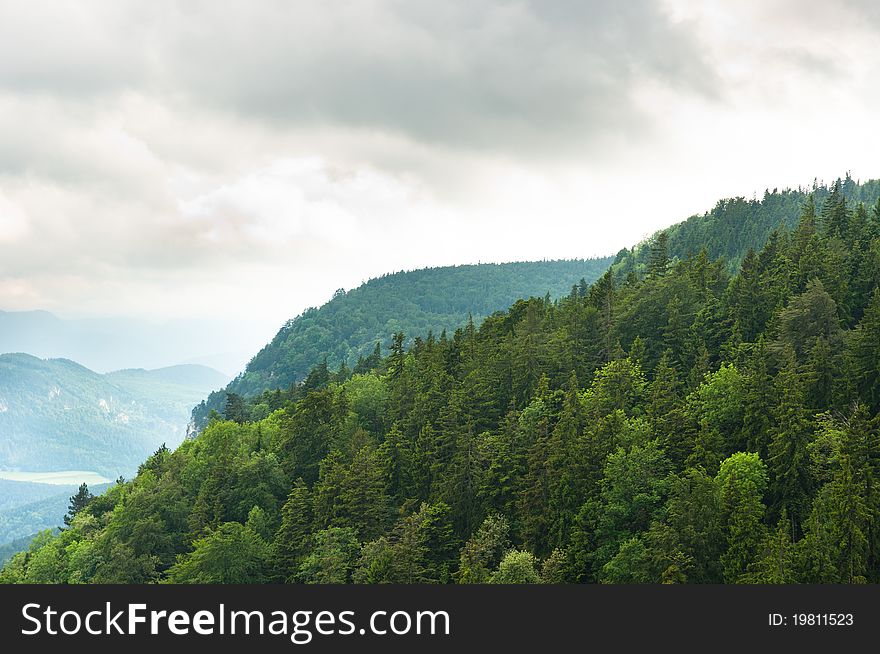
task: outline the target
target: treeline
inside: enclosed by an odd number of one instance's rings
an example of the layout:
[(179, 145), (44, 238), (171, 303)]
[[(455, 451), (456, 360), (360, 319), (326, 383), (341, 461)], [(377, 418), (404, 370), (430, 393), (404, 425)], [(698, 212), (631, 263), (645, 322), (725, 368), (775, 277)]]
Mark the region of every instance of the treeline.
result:
[(369, 357), (377, 341), (387, 348), (394, 333), (402, 332), (413, 336), (463, 327), (471, 316), (478, 323), (487, 315), (506, 308), (519, 298), (549, 294), (553, 299), (566, 295), (570, 282), (583, 279), (585, 284), (594, 282), (609, 268), (613, 257), (592, 259), (564, 260), (465, 265), (398, 272), (373, 279), (350, 291), (338, 290), (331, 300), (319, 308), (312, 308), (286, 323), (272, 340), (250, 362), (245, 371), (229, 384), (225, 390), (213, 393), (193, 411), (194, 424), (200, 429), (205, 425), (211, 410), (222, 411), (228, 393), (252, 396), (271, 389), (284, 388), (303, 381), (312, 369), (325, 360), (334, 371), (341, 363), (353, 368), (360, 359)]
[(389, 352), (354, 371), (319, 366), (302, 386), (249, 401), (233, 396), (226, 415), (174, 452), (160, 450), (142, 465), (137, 478), (89, 501), (59, 536), (44, 535), (0, 572), (4, 582), (239, 582), (472, 583), (602, 582), (697, 583), (879, 582), (880, 574), (880, 218), (877, 207), (848, 203), (838, 183), (819, 206), (808, 197), (794, 230), (773, 232), (759, 252), (748, 251), (736, 276), (704, 250), (673, 262), (662, 241), (653, 244), (643, 272), (632, 270), (621, 279), (610, 271), (592, 286), (576, 286), (558, 302), (534, 297), (450, 334), (427, 334), (406, 347), (403, 334), (395, 336)]
[(659, 234), (664, 234), (671, 259), (682, 259), (706, 249), (710, 259), (724, 258), (731, 272), (736, 272), (749, 249), (760, 250), (772, 232), (781, 229), (794, 229), (798, 223), (802, 205), (810, 195), (815, 204), (821, 206), (834, 191), (852, 205), (863, 204), (872, 208), (880, 199), (880, 180), (855, 181), (848, 173), (843, 179), (829, 186), (816, 180), (809, 188), (765, 190), (763, 197), (750, 199), (739, 197), (720, 200), (713, 209), (701, 215), (692, 216), (685, 221), (667, 228), (653, 237), (631, 249), (622, 250), (616, 257), (614, 267), (621, 277), (633, 270), (643, 275), (651, 255), (651, 249)]

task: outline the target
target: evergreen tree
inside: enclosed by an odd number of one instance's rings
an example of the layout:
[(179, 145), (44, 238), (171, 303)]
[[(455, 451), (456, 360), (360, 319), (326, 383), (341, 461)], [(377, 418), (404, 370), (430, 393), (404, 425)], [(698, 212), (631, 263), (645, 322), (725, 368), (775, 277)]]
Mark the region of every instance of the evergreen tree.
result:
[(830, 194), (824, 202), (821, 213), (823, 225), (825, 232), (831, 236), (842, 238), (846, 237), (849, 220), (848, 211), (845, 198), (842, 192), (841, 182), (839, 179), (833, 184)]
[(468, 541), (461, 550), (459, 567), (456, 576), (456, 582), (462, 584), (487, 583), (491, 576), (491, 572), (500, 564), (502, 556), (509, 548), (509, 524), (502, 515), (489, 515), (483, 522), (480, 527)]
[(770, 487), (773, 500), (772, 508), (775, 515), (785, 514), (790, 517), (794, 533), (798, 533), (807, 512), (812, 491), (812, 479), (809, 469), (809, 457), (807, 449), (811, 434), (804, 405), (804, 395), (800, 378), (797, 372), (793, 351), (789, 350), (786, 364), (776, 377), (776, 404), (773, 413), (775, 427), (770, 444), (768, 461), (771, 481)]
[(302, 478), (298, 478), (294, 485), (282, 510), (282, 522), (279, 530), (275, 537), (273, 548), (273, 562), (276, 573), (281, 580), (290, 582), (295, 580), (301, 562), (308, 550), (313, 527), (313, 504), (310, 491)]
[(880, 408), (880, 287), (874, 292), (861, 320), (850, 336), (848, 350), (849, 371), (861, 399), (867, 403), (875, 412)]
[(775, 529), (768, 534), (758, 551), (758, 555), (754, 563), (749, 566), (749, 570), (745, 577), (748, 583), (765, 584), (790, 584), (796, 582), (793, 560), (793, 555), (792, 528), (787, 518), (787, 514), (783, 510)]
[(767, 483), (766, 467), (757, 454), (740, 452), (732, 455), (722, 463), (716, 481), (719, 489), (721, 516), (726, 542), (726, 548), (720, 559), (723, 569), (725, 583), (737, 583), (742, 580), (748, 566), (754, 559), (765, 532), (763, 520), (766, 509), (763, 498)]
[(648, 262), (648, 277), (658, 277), (664, 275), (669, 265), (668, 245), (669, 239), (669, 234), (665, 231), (661, 231), (656, 236), (651, 246), (650, 255)]
[(247, 421), (248, 415), (247, 407), (243, 398), (238, 393), (228, 393), (226, 399), (226, 403), (223, 415), (224, 419), (233, 421), (242, 424)]
[(331, 527), (314, 534), (311, 552), (301, 563), (298, 575), (298, 579), (304, 583), (311, 584), (337, 584), (349, 582), (360, 548), (355, 531), (351, 528)]
[(76, 494), (70, 497), (67, 515), (63, 518), (65, 525), (70, 526), (73, 520), (79, 513), (85, 509), (92, 500), (94, 496), (90, 493), (87, 483), (81, 483)]

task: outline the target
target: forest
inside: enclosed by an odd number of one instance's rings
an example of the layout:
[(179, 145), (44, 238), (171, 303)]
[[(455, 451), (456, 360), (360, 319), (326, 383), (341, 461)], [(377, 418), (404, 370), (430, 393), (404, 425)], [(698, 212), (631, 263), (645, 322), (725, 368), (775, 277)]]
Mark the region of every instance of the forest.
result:
[(839, 181), (825, 193), (803, 194), (794, 224), (778, 224), (733, 263), (705, 243), (670, 254), (681, 231), (662, 231), (640, 249), (621, 253), (616, 264), (593, 284), (577, 284), (561, 299), (532, 297), (449, 333), (395, 334), (389, 348), (361, 358), (355, 367), (316, 365), (303, 382), (248, 398), (233, 392), (201, 433), (172, 452), (163, 446), (141, 465), (136, 477), (86, 501), (70, 503), (69, 526), (56, 535), (46, 532), (2, 568), (0, 581), (13, 583), (873, 583), (880, 581), (880, 202), (860, 202)]
[(394, 333), (403, 332), (410, 337), (463, 327), (471, 317), (477, 324), (486, 316), (508, 307), (517, 299), (534, 295), (556, 298), (566, 294), (572, 280), (591, 283), (600, 277), (612, 262), (614, 257), (591, 259), (557, 260), (452, 266), (397, 272), (372, 279), (352, 290), (338, 289), (330, 301), (320, 307), (309, 309), (284, 325), (270, 343), (254, 356), (245, 370), (223, 390), (213, 393), (193, 410), (193, 424), (198, 429), (204, 428), (211, 410), (222, 411), (228, 392), (251, 397), (267, 390), (288, 387), (303, 380), (315, 366), (325, 360), (334, 369), (343, 363), (353, 368), (361, 358), (369, 358), (377, 342), (384, 347), (390, 345)]

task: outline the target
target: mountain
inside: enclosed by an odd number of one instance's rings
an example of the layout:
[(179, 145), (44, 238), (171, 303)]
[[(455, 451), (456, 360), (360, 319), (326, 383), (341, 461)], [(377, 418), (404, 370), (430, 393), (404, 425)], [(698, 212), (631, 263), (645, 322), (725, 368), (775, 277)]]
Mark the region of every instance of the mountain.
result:
[[(66, 319), (45, 311), (0, 311), (0, 353), (26, 352), (41, 358), (63, 358), (76, 361), (92, 370), (105, 372), (125, 367), (154, 369), (184, 362), (201, 364), (231, 373), (239, 371), (254, 351), (266, 338), (263, 329), (245, 321), (181, 320), (158, 322), (134, 319), (110, 318)], [(230, 347), (229, 342), (233, 335), (237, 345)]]
[[(473, 315), (476, 326), (486, 316), (520, 298), (543, 297), (547, 291), (553, 299), (568, 294), (575, 279), (590, 284), (610, 268), (618, 282), (630, 274), (646, 275), (649, 260), (659, 242), (671, 263), (705, 250), (710, 259), (723, 259), (729, 272), (736, 272), (749, 251), (760, 249), (775, 230), (791, 230), (797, 225), (803, 205), (811, 198), (814, 206), (822, 206), (834, 192), (851, 205), (875, 206), (880, 200), (880, 180), (854, 181), (849, 174), (831, 186), (815, 181), (810, 188), (766, 190), (762, 199), (730, 198), (720, 200), (713, 209), (657, 232), (650, 238), (609, 258), (580, 261), (561, 261), (461, 266), (395, 273), (372, 280), (349, 292), (337, 291), (332, 300), (320, 308), (310, 309), (287, 323), (224, 390), (214, 392), (193, 410), (193, 424), (198, 430), (204, 427), (212, 410), (224, 415), (228, 394), (241, 396), (252, 405), (260, 403), (259, 394), (272, 389), (284, 389), (304, 380), (308, 373), (326, 358), (328, 368), (334, 370), (342, 363), (357, 370), (358, 361), (373, 362), (372, 352), (378, 341), (386, 352), (395, 331), (410, 336), (451, 331), (466, 324), (469, 315)], [(270, 408), (282, 401), (278, 396), (267, 404)]]
[(772, 232), (757, 252), (746, 251), (736, 272), (704, 250), (673, 260), (661, 239), (653, 243), (643, 269), (618, 279), (612, 272), (556, 301), (529, 298), (446, 337), (425, 336), (406, 346), (401, 340), (359, 372), (312, 373), (264, 417), (212, 421), (198, 437), (147, 458), (135, 480), (113, 487), (80, 510), (70, 529), (32, 544), (29, 556), (17, 555), (0, 572), (3, 582), (184, 583), (524, 583), (551, 582), (658, 583), (880, 583), (880, 262), (880, 209), (847, 202), (837, 184), (820, 205), (805, 201), (794, 230)]
[[(710, 259), (724, 258), (730, 271), (735, 272), (750, 249), (760, 251), (773, 231), (781, 228), (792, 230), (798, 223), (802, 208), (811, 195), (815, 206), (822, 206), (833, 192), (834, 185), (815, 182), (810, 188), (766, 190), (761, 199), (731, 198), (720, 200), (713, 209), (703, 214), (692, 216), (686, 220), (663, 230), (631, 249), (624, 249), (615, 257), (614, 270), (622, 277), (634, 270), (644, 275), (653, 246), (660, 235), (665, 235), (668, 254), (672, 260), (683, 259), (705, 248)], [(853, 207), (860, 203), (873, 208), (880, 199), (880, 180), (868, 180), (860, 183), (847, 176), (839, 182), (839, 195)]]
[(104, 374), (108, 381), (132, 391), (141, 391), (145, 396), (168, 401), (180, 400), (185, 404), (187, 400), (179, 398), (188, 397), (192, 390), (217, 388), (228, 382), (229, 377), (210, 367), (193, 364), (182, 364), (153, 370), (137, 369), (126, 369)]
[(22, 470), (29, 473), (74, 470), (92, 471), (109, 479), (133, 473), (141, 461), (164, 442), (174, 446), (183, 439), (190, 409), (205, 393), (227, 380), (220, 372), (200, 366), (188, 365), (156, 370), (127, 370), (101, 375), (67, 359), (41, 359), (25, 354), (0, 354), (0, 470)]
[(335, 370), (341, 363), (354, 368), (359, 359), (369, 357), (378, 343), (387, 349), (395, 332), (403, 332), (408, 335), (449, 332), (465, 325), (471, 316), (477, 325), (485, 317), (508, 306), (518, 298), (549, 295), (555, 298), (567, 294), (580, 280), (589, 285), (605, 272), (613, 259), (607, 258), (465, 265), (399, 272), (373, 279), (350, 291), (338, 290), (331, 300), (319, 308), (312, 308), (285, 324), (273, 339), (250, 362), (245, 370), (222, 391), (214, 393), (192, 413), (197, 427), (203, 427), (211, 410), (223, 412), (228, 392), (251, 397), (270, 389), (284, 389), (304, 379), (311, 369), (326, 358), (328, 366)]

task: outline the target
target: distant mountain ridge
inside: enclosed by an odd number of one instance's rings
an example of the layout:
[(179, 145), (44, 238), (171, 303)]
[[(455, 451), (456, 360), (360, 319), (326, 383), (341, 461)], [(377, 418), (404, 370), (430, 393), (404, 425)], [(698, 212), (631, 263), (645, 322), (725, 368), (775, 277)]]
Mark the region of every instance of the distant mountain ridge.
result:
[(233, 329), (228, 324), (222, 330), (217, 328), (217, 322), (206, 319), (184, 319), (160, 323), (132, 318), (106, 318), (66, 319), (44, 310), (22, 311), (0, 311), (0, 353), (25, 352), (41, 358), (67, 358), (98, 372), (106, 372), (122, 368), (143, 368), (154, 369), (182, 363), (201, 364), (231, 373), (237, 372), (246, 361), (255, 344), (265, 342), (260, 330), (235, 323), (236, 347), (230, 347), (228, 337)]
[(369, 357), (378, 342), (386, 349), (394, 333), (402, 331), (409, 337), (454, 330), (465, 325), (471, 316), (477, 325), (487, 316), (504, 309), (520, 298), (550, 295), (553, 299), (568, 294), (573, 285), (582, 281), (589, 285), (606, 271), (614, 257), (605, 258), (459, 265), (398, 272), (372, 279), (347, 293), (341, 289), (322, 307), (309, 309), (286, 323), (273, 339), (254, 356), (245, 370), (223, 390), (213, 393), (193, 411), (194, 423), (199, 427), (204, 425), (211, 410), (223, 411), (227, 392), (250, 396), (276, 388), (286, 388), (305, 378), (311, 369), (325, 359), (333, 370), (343, 364), (353, 368), (360, 357)]
[(26, 354), (2, 354), (0, 358), (0, 469), (33, 471), (87, 470), (96, 472), (110, 479), (134, 472), (141, 461), (164, 442), (174, 446), (183, 439), (190, 408), (200, 397), (227, 379), (223, 374), (204, 366), (186, 365), (152, 371), (126, 370), (102, 375), (68, 359), (42, 359)]
[(136, 383), (137, 381), (160, 382), (177, 385), (200, 388), (205, 387), (211, 388), (224, 383), (228, 381), (228, 376), (210, 367), (197, 364), (180, 364), (151, 370), (140, 368), (129, 368), (106, 373), (106, 377), (117, 382), (128, 383)]

